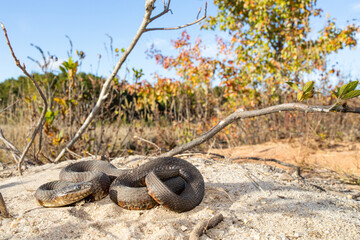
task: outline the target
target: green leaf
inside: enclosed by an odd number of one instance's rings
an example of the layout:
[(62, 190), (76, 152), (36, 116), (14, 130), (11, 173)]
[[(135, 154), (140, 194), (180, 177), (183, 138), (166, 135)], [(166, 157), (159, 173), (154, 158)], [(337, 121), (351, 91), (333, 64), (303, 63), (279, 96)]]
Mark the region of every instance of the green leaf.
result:
[(349, 83), (342, 86), (339, 91), (339, 95), (338, 97), (342, 99), (343, 99), (342, 97), (356, 88), (358, 84), (358, 81), (353, 81)]
[(342, 98), (342, 97), (344, 94), (344, 92), (347, 86), (347, 84), (343, 85), (338, 91), (338, 98)]
[(308, 82), (303, 86), (302, 91), (305, 93), (311, 92), (314, 86), (314, 81), (310, 81)]
[(299, 91), (299, 89), (297, 85), (295, 83), (291, 82), (284, 82), (286, 83), (292, 88), (296, 91)]
[(358, 85), (358, 81), (354, 81), (350, 82), (347, 84), (348, 86), (346, 90), (347, 90), (346, 94), (347, 93), (351, 91), (355, 90), (355, 89)]
[(351, 91), (344, 95), (344, 96), (340, 99), (345, 100), (353, 98), (360, 96), (360, 90), (354, 90), (352, 91)]

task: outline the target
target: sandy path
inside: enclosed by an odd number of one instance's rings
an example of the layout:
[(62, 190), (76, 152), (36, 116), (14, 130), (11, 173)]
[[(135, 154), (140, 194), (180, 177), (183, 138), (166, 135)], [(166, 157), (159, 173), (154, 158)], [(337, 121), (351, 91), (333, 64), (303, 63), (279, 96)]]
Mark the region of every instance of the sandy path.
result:
[[(223, 213), (224, 221), (214, 228), (208, 231), (201, 239), (360, 239), (360, 202), (353, 200), (303, 187), (285, 171), (277, 168), (256, 164), (237, 164), (192, 158), (190, 161), (199, 168), (204, 177), (206, 185), (206, 195), (201, 204), (190, 212), (178, 214), (159, 207), (145, 211), (131, 211), (122, 209), (113, 203), (108, 197), (98, 202), (86, 203), (82, 205), (51, 209), (38, 206), (33, 195), (36, 188), (47, 181), (56, 180), (61, 168), (67, 165), (70, 161), (55, 165), (51, 164), (38, 167), (33, 167), (26, 171), (24, 177), (17, 176), (6, 178), (0, 180), (0, 191), (4, 197), (9, 211), (13, 217), (9, 219), (1, 218), (0, 239), (186, 239), (194, 226), (200, 221), (211, 217), (216, 213)], [(128, 166), (136, 166), (144, 161), (118, 159), (111, 162), (120, 168), (124, 162)]]

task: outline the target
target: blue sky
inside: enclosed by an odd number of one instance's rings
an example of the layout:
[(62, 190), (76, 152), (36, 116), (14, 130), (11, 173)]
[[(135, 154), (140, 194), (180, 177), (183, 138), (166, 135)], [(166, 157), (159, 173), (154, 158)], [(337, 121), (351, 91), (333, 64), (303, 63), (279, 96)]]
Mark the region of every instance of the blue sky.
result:
[[(86, 57), (81, 67), (81, 71), (90, 72), (96, 74), (98, 63), (98, 54), (102, 55), (98, 75), (106, 76), (110, 73), (114, 64), (110, 55), (106, 52), (104, 44), (109, 47), (109, 39), (106, 34), (112, 36), (114, 48), (127, 47), (141, 23), (144, 11), (144, 1), (139, 0), (131, 1), (120, 0), (96, 1), (92, 0), (60, 1), (48, 1), (40, 0), (34, 1), (18, 0), (2, 1), (0, 11), (0, 22), (4, 23), (16, 54), (20, 61), (25, 63), (29, 72), (40, 72), (39, 67), (26, 57), (28, 56), (41, 61), (40, 53), (30, 45), (32, 43), (39, 46), (46, 52), (56, 55), (59, 59), (58, 64), (67, 59), (67, 52), (70, 48), (69, 42), (65, 35), (70, 37), (74, 46), (74, 50), (81, 50), (85, 52)], [(125, 65), (130, 68), (143, 68), (146, 79), (151, 81), (153, 72), (167, 74), (151, 59), (147, 59), (145, 52), (152, 43), (166, 54), (172, 54), (170, 39), (178, 38), (182, 30), (174, 31), (152, 31), (144, 34), (131, 54)], [(194, 21), (200, 7), (204, 7), (205, 0), (172, 0), (171, 7), (173, 14), (169, 13), (151, 24), (151, 27), (171, 27)], [(344, 26), (347, 20), (360, 17), (360, 0), (318, 0), (318, 6), (324, 10), (324, 19), (317, 19), (312, 24), (315, 29), (326, 21), (325, 17), (327, 12), (333, 17), (337, 19), (338, 26)], [(345, 50), (331, 57), (332, 62), (339, 62), (340, 68), (359, 79), (360, 73), (360, 50), (358, 46), (354, 51)], [(0, 82), (11, 77), (16, 77), (22, 74), (21, 70), (16, 67), (7, 46), (2, 31), (0, 37)], [(222, 33), (210, 31), (200, 30), (198, 24), (186, 29), (194, 39), (199, 36), (207, 47), (206, 54), (212, 56), (216, 55), (215, 35)], [(211, 0), (208, 4), (208, 15), (216, 15), (216, 9)], [(158, 0), (157, 7), (158, 13), (162, 8), (162, 1)]]

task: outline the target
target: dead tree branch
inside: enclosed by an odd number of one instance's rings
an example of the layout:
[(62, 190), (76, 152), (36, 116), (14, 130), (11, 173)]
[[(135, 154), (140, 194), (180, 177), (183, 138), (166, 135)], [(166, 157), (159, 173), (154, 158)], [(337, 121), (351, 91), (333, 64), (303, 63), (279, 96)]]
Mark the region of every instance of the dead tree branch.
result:
[(283, 111), (296, 111), (310, 113), (318, 112), (321, 113), (337, 112), (346, 113), (355, 113), (360, 114), (360, 108), (351, 108), (345, 105), (341, 106), (309, 106), (304, 104), (298, 103), (289, 103), (269, 107), (262, 109), (249, 111), (245, 111), (242, 109), (238, 109), (216, 125), (211, 129), (202, 135), (195, 139), (183, 145), (179, 146), (175, 148), (170, 151), (160, 155), (159, 157), (169, 157), (183, 152), (201, 144), (210, 139), (220, 131), (235, 121), (241, 119), (253, 117), (260, 116)]
[(17, 58), (14, 52), (9, 39), (7, 33), (5, 26), (1, 23), (0, 24), (3, 29), (9, 48), (17, 66), (18, 66), (27, 77), (29, 77), (32, 82), (35, 86), (43, 101), (44, 106), (42, 111), (41, 116), (38, 121), (34, 131), (33, 132), (30, 140), (25, 148), (22, 153), (18, 162), (18, 171), (21, 176), (22, 172), (21, 166), (28, 151), (30, 147), (34, 141), (36, 136), (42, 129), (43, 124), (46, 112), (48, 107), (47, 100), (40, 87), (33, 77), (27, 72), (25, 64), (21, 64), (19, 60)]
[[(151, 22), (165, 14), (170, 11), (170, 0), (166, 4), (164, 1), (164, 10), (160, 13), (152, 17), (152, 13), (155, 8), (154, 3), (155, 5), (156, 0), (146, 0), (145, 7), (145, 12), (142, 23), (140, 25), (137, 32), (134, 37), (132, 41), (119, 60), (114, 69), (112, 73), (106, 80), (102, 87), (99, 97), (96, 104), (87, 118), (79, 129), (75, 135), (66, 146), (60, 153), (55, 160), (55, 162), (59, 161), (64, 155), (68, 149), (72, 147), (75, 142), (79, 139), (99, 111), (108, 94), (108, 89), (111, 83), (116, 76), (121, 67), (135, 46), (142, 35), (144, 33), (151, 30), (168, 30), (166, 29), (147, 29), (147, 27)], [(189, 26), (193, 24), (187, 25)]]

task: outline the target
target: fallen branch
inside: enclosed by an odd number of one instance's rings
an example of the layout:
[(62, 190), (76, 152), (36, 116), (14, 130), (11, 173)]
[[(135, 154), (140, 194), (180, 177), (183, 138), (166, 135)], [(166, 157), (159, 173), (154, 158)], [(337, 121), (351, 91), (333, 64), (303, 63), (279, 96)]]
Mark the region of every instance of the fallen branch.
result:
[(289, 103), (269, 107), (262, 109), (249, 111), (245, 111), (242, 109), (238, 109), (216, 125), (211, 129), (199, 137), (183, 145), (177, 147), (173, 149), (168, 152), (162, 154), (158, 157), (170, 157), (183, 152), (201, 144), (210, 139), (220, 131), (235, 121), (241, 119), (255, 117), (269, 114), (284, 111), (296, 111), (310, 113), (318, 112), (321, 113), (337, 112), (348, 113), (355, 113), (360, 114), (360, 108), (351, 108), (345, 105), (341, 106), (309, 106), (304, 104), (298, 103)]
[(5, 27), (1, 22), (0, 24), (3, 29), (5, 36), (8, 45), (14, 60), (15, 60), (16, 66), (18, 66), (27, 77), (29, 77), (32, 82), (35, 86), (43, 101), (44, 106), (42, 111), (41, 116), (38, 121), (36, 127), (31, 136), (30, 140), (23, 151), (18, 162), (18, 170), (20, 175), (22, 175), (22, 171), (21, 166), (30, 147), (34, 141), (36, 136), (39, 131), (41, 131), (47, 110), (48, 107), (47, 100), (40, 87), (33, 77), (27, 72), (25, 64), (21, 64), (19, 60), (17, 58), (14, 52), (7, 34), (7, 31)]
[(214, 216), (208, 220), (204, 220), (204, 221), (198, 223), (194, 228), (190, 234), (189, 239), (190, 240), (198, 240), (207, 230), (212, 228), (214, 227), (223, 220), (223, 216), (221, 213)]
[[(150, 31), (157, 30), (171, 30), (164, 28), (147, 28), (148, 25), (156, 19), (169, 12), (170, 11), (170, 4), (171, 0), (168, 0), (166, 4), (164, 0), (164, 10), (160, 13), (152, 17), (152, 13), (155, 8), (154, 3), (155, 5), (156, 0), (146, 0), (145, 7), (145, 12), (142, 23), (140, 25), (137, 32), (134, 37), (132, 41), (119, 60), (114, 69), (112, 73), (106, 80), (102, 87), (99, 97), (94, 107), (91, 112), (86, 119), (83, 124), (78, 130), (75, 135), (67, 145), (62, 150), (59, 154), (55, 160), (55, 162), (59, 161), (64, 155), (69, 148), (71, 148), (84, 132), (94, 118), (100, 110), (102, 105), (106, 98), (108, 94), (108, 89), (113, 80), (116, 76), (121, 67), (139, 40), (143, 33)], [(199, 21), (196, 21), (193, 23), (182, 26), (175, 28), (177, 29), (192, 25)], [(205, 7), (205, 14), (206, 14), (206, 5)], [(207, 16), (205, 15), (204, 16), (201, 20)]]

